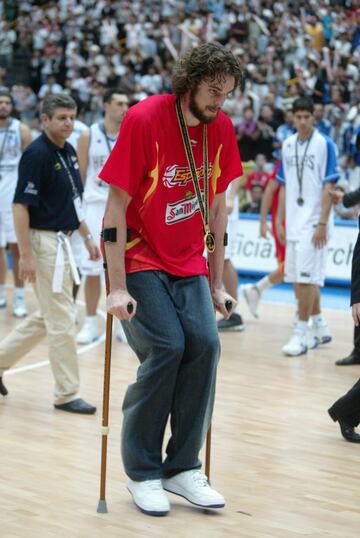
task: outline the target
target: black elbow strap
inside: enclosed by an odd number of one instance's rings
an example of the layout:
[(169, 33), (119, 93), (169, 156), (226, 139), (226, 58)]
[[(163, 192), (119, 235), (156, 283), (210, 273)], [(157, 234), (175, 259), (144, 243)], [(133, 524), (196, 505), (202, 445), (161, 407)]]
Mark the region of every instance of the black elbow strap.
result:
[[(113, 227), (115, 228), (104, 228), (101, 233), (101, 236), (104, 243), (109, 242), (117, 242), (117, 228)], [(128, 243), (131, 239), (131, 230), (127, 228), (127, 235), (126, 240)]]
[(116, 242), (117, 240), (117, 228), (104, 228), (101, 233), (102, 238), (104, 243), (109, 242)]
[(228, 235), (226, 232), (224, 235), (224, 246), (227, 246), (228, 244)]

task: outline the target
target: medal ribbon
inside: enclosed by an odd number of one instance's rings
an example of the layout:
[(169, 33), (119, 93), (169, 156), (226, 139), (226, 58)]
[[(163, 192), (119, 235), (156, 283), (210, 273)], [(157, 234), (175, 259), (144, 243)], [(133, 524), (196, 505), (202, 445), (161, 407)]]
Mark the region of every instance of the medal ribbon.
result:
[(207, 133), (207, 126), (203, 124), (203, 155), (204, 177), (204, 200), (202, 197), (199, 181), (197, 174), (195, 163), (188, 131), (184, 118), (179, 97), (176, 100), (176, 110), (181, 133), (186, 155), (198, 201), (204, 227), (205, 234), (204, 239), (206, 249), (210, 253), (214, 252), (215, 248), (215, 240), (214, 235), (210, 232), (209, 223), (208, 225), (209, 217), (208, 184), (208, 156)]
[(107, 147), (109, 155), (110, 155), (111, 151), (112, 151), (108, 136), (105, 127), (104, 122), (100, 123), (99, 122), (99, 127), (101, 132), (103, 133)]
[(297, 178), (299, 186), (299, 200), (303, 200), (302, 197), (303, 175), (306, 157), (309, 145), (314, 131), (312, 131), (312, 132), (307, 141), (307, 142), (303, 156), (300, 165), (300, 171), (299, 169), (298, 148), (298, 144), (299, 136), (297, 136), (295, 144), (295, 150), (296, 166)]
[(204, 196), (202, 196), (199, 179), (197, 174), (193, 152), (189, 135), (182, 110), (179, 97), (176, 101), (176, 110), (184, 147), (196, 194), (202, 219), (204, 224), (205, 236), (210, 233), (209, 222), (209, 192), (208, 169), (208, 154), (207, 131), (207, 126), (203, 125), (203, 151), (204, 183)]

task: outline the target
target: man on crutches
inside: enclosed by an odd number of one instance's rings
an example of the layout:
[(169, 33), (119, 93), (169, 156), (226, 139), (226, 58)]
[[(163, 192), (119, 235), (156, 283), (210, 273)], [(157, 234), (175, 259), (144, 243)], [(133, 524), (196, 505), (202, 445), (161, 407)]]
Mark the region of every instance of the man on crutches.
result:
[[(124, 398), (121, 449), (130, 492), (137, 507), (147, 515), (162, 516), (169, 512), (170, 504), (165, 491), (174, 493), (203, 508), (221, 508), (226, 504), (223, 496), (213, 489), (202, 472), (199, 454), (211, 422), (215, 391), (216, 371), (220, 350), (214, 307), (227, 319), (237, 303), (221, 288), (226, 224), (225, 192), (229, 182), (243, 174), (232, 123), (221, 110), (224, 101), (240, 82), (242, 77), (241, 68), (232, 53), (219, 45), (210, 42), (190, 51), (176, 64), (173, 79), (174, 95), (153, 96), (132, 107), (125, 116), (117, 143), (99, 176), (111, 185), (104, 220), (103, 236), (109, 279), (108, 312), (121, 320), (129, 343), (140, 361), (136, 381), (129, 386)], [(170, 416), (171, 435), (164, 459), (162, 453), (165, 427)], [(205, 245), (208, 262), (204, 256)]]

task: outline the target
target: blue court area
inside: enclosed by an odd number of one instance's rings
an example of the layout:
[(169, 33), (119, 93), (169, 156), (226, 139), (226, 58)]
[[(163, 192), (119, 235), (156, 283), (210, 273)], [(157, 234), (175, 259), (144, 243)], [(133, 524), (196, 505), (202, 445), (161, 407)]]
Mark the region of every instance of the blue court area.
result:
[[(337, 310), (350, 311), (350, 288), (345, 286), (340, 287), (328, 285), (321, 289), (321, 301), (322, 307)], [(262, 301), (264, 302), (286, 304), (294, 304), (294, 295), (292, 286), (289, 284), (281, 284), (272, 287), (264, 292), (262, 296)], [(255, 279), (247, 277), (242, 277), (240, 274), (239, 279), (239, 285), (247, 283), (255, 283), (259, 278)], [(239, 297), (242, 295), (239, 289)]]

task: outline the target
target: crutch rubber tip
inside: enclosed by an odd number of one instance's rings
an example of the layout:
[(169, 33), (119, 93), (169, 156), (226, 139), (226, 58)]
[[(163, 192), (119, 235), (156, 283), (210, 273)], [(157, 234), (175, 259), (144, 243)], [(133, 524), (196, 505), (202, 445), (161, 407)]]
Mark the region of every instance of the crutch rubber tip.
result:
[(108, 513), (107, 504), (105, 500), (99, 500), (97, 509), (97, 513)]
[(133, 311), (133, 305), (130, 301), (127, 305), (127, 311), (130, 315)]

